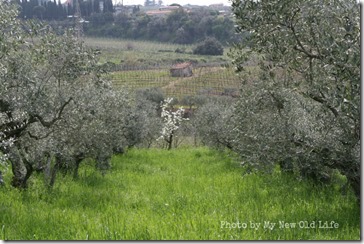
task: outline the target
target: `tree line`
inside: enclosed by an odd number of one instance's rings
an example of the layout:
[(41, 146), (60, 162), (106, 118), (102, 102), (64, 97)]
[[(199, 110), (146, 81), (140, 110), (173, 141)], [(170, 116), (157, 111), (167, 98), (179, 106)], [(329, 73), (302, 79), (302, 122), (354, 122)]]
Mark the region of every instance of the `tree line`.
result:
[(79, 0), (72, 0), (72, 4), (68, 2), (67, 4), (62, 4), (60, 0), (47, 1), (31, 0), (13, 0), (12, 2), (17, 4), (20, 6), (19, 11), (19, 17), (23, 19), (32, 19), (34, 18), (47, 21), (56, 20), (61, 21), (67, 19), (67, 16), (74, 16), (75, 12), (76, 1), (79, 1), (81, 16), (85, 18), (90, 17), (91, 14), (96, 13), (110, 13), (114, 11), (114, 6), (111, 0), (100, 1), (100, 0), (85, 1)]
[[(133, 8), (123, 7), (120, 13), (115, 14), (114, 7), (112, 0), (103, 1), (100, 6), (100, 0), (91, 0), (83, 1), (79, 0), (81, 17), (89, 23), (84, 23), (84, 33), (89, 36), (119, 38), (147, 40), (162, 42), (169, 42), (181, 44), (190, 44), (203, 41), (207, 37), (213, 37), (224, 44), (231, 43), (239, 39), (235, 33), (234, 22), (231, 16), (227, 15), (220, 15), (218, 11), (206, 7), (194, 8), (188, 11), (181, 7), (168, 14), (162, 16), (154, 15), (149, 15), (137, 6)], [(60, 26), (64, 29), (68, 28), (70, 24), (66, 17), (74, 16), (75, 12), (75, 0), (71, 3), (61, 4), (60, 0), (46, 1), (42, 1), (39, 5), (38, 0), (14, 0), (19, 6), (19, 17), (23, 19), (31, 19), (33, 18), (45, 21), (53, 21), (52, 25)]]
[(85, 33), (89, 35), (94, 36), (147, 40), (162, 42), (169, 42), (181, 44), (190, 44), (199, 42), (203, 40), (207, 37), (213, 37), (225, 44), (234, 42), (239, 37), (235, 35), (234, 21), (231, 16), (220, 15), (218, 11), (210, 9), (206, 7), (202, 7), (187, 11), (182, 8), (175, 10), (168, 14), (160, 16), (158, 15), (149, 15), (142, 11), (135, 9), (132, 11), (125, 10), (116, 15), (110, 13), (106, 14), (98, 13), (91, 14), (88, 20), (90, 21), (89, 25), (85, 25)]
[[(233, 107), (222, 104), (211, 104), (202, 108), (200, 134), (207, 144), (220, 148), (228, 148), (238, 153), (244, 164), (252, 169), (270, 173), (278, 163), (282, 171), (290, 172), (300, 179), (309, 178), (319, 185), (330, 182), (338, 172), (346, 177), (348, 184), (360, 201), (360, 147), (361, 143), (360, 128), (360, 89), (361, 85), (360, 72), (360, 5), (356, 0), (346, 1), (339, 0), (327, 2), (318, 0), (304, 1), (297, 0), (247, 1), (233, 0), (232, 5), (237, 23), (239, 34), (250, 33), (243, 42), (236, 44), (231, 56), (237, 69), (242, 75), (242, 84), (240, 97)], [(257, 65), (253, 77), (248, 69), (253, 59)]]

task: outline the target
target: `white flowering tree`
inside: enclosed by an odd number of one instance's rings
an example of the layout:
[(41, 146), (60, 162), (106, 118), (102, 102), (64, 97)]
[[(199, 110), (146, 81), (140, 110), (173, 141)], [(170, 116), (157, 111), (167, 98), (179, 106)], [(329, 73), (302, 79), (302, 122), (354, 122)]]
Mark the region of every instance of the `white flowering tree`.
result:
[(172, 147), (173, 140), (176, 135), (175, 134), (178, 129), (183, 121), (188, 120), (188, 118), (183, 118), (184, 110), (182, 107), (175, 111), (173, 111), (173, 109), (169, 108), (170, 105), (173, 100), (173, 98), (167, 98), (162, 102), (161, 106), (162, 112), (161, 111), (161, 116), (163, 120), (163, 126), (161, 131), (161, 135), (158, 139), (158, 140), (162, 140), (162, 139), (167, 143), (167, 147), (169, 151)]

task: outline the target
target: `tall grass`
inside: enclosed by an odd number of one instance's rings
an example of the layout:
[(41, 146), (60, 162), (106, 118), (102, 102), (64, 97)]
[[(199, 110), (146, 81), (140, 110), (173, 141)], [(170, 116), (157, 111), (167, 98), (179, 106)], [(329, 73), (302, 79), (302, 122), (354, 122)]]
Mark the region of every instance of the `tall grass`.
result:
[[(29, 190), (21, 191), (7, 187), (0, 188), (0, 238), (8, 240), (166, 240), (333, 240), (358, 240), (360, 236), (360, 210), (356, 203), (352, 193), (343, 196), (336, 185), (324, 186), (317, 186), (308, 181), (298, 182), (293, 176), (284, 174), (277, 170), (271, 175), (257, 173), (247, 174), (237, 161), (225, 154), (205, 148), (186, 148), (167, 151), (156, 149), (133, 149), (126, 154), (112, 158), (112, 171), (103, 177), (92, 165), (83, 165), (80, 170), (80, 179), (72, 180), (69, 176), (59, 177), (53, 190), (49, 190), (43, 186), (41, 174), (33, 178)], [(312, 228), (279, 228), (278, 221), (297, 223), (304, 221), (317, 224)], [(318, 229), (318, 221), (336, 221), (340, 226), (336, 229)], [(263, 227), (265, 221), (278, 223), (272, 230)], [(253, 223), (261, 223), (261, 227), (253, 230)], [(243, 223), (247, 223), (247, 228), (237, 228)]]

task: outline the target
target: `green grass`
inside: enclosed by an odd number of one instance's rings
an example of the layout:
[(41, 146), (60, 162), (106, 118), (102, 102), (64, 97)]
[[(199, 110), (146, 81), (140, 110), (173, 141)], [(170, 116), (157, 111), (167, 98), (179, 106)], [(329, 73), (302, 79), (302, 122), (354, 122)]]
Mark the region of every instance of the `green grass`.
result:
[[(103, 176), (90, 165), (82, 164), (79, 180), (73, 180), (68, 176), (59, 176), (53, 191), (43, 187), (41, 175), (33, 177), (29, 189), (25, 191), (18, 191), (7, 186), (0, 189), (0, 239), (13, 240), (126, 240), (276, 240), (280, 239), (291, 240), (360, 240), (360, 210), (355, 201), (352, 192), (344, 197), (335, 186), (316, 186), (307, 180), (299, 182), (292, 176), (281, 173), (277, 169), (273, 175), (255, 174), (243, 174), (244, 170), (234, 159), (226, 154), (205, 148), (185, 148), (166, 151), (159, 149), (134, 149), (123, 155), (114, 157), (112, 161), (112, 169), (110, 173)], [(283, 229), (277, 226), (272, 230), (261, 227), (256, 230), (250, 228), (252, 223), (264, 223), (264, 221), (276, 222), (281, 221), (292, 222), (307, 221), (316, 223), (315, 228), (299, 228)], [(338, 229), (318, 229), (318, 221), (334, 221), (340, 224)], [(247, 228), (221, 228), (222, 221), (233, 223), (247, 223)], [(6, 172), (5, 179), (9, 180), (10, 172)]]

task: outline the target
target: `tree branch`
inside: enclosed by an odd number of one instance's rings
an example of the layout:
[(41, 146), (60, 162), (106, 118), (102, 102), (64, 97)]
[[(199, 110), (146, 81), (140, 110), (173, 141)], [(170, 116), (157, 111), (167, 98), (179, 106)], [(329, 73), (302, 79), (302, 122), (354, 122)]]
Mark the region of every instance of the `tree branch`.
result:
[(305, 49), (305, 48), (298, 36), (294, 26), (292, 22), (293, 22), (293, 19), (295, 16), (300, 10), (301, 9), (297, 9), (294, 13), (291, 19), (291, 24), (290, 22), (288, 28), (291, 30), (295, 40), (297, 44), (292, 48), (295, 50), (303, 53), (308, 57), (314, 59), (322, 59), (322, 56), (311, 53)]
[(47, 138), (49, 135), (53, 133), (53, 130), (49, 132), (45, 135), (43, 136), (36, 136), (32, 134), (28, 131), (28, 133), (29, 137), (35, 139), (35, 140), (39, 140)]
[(307, 95), (309, 96), (309, 97), (315, 101), (320, 103), (324, 105), (333, 113), (335, 117), (338, 117), (339, 115), (338, 111), (333, 107), (331, 105), (327, 104), (327, 101), (322, 97), (320, 97), (311, 93)]
[[(31, 118), (33, 118), (38, 119), (41, 124), (45, 127), (50, 128), (53, 124), (59, 120), (60, 120), (62, 114), (64, 109), (72, 100), (72, 98), (69, 98), (68, 101), (63, 104), (60, 108), (56, 116), (50, 121), (45, 121), (41, 116), (37, 114), (33, 115), (31, 115)], [(33, 121), (32, 119), (30, 120)]]

